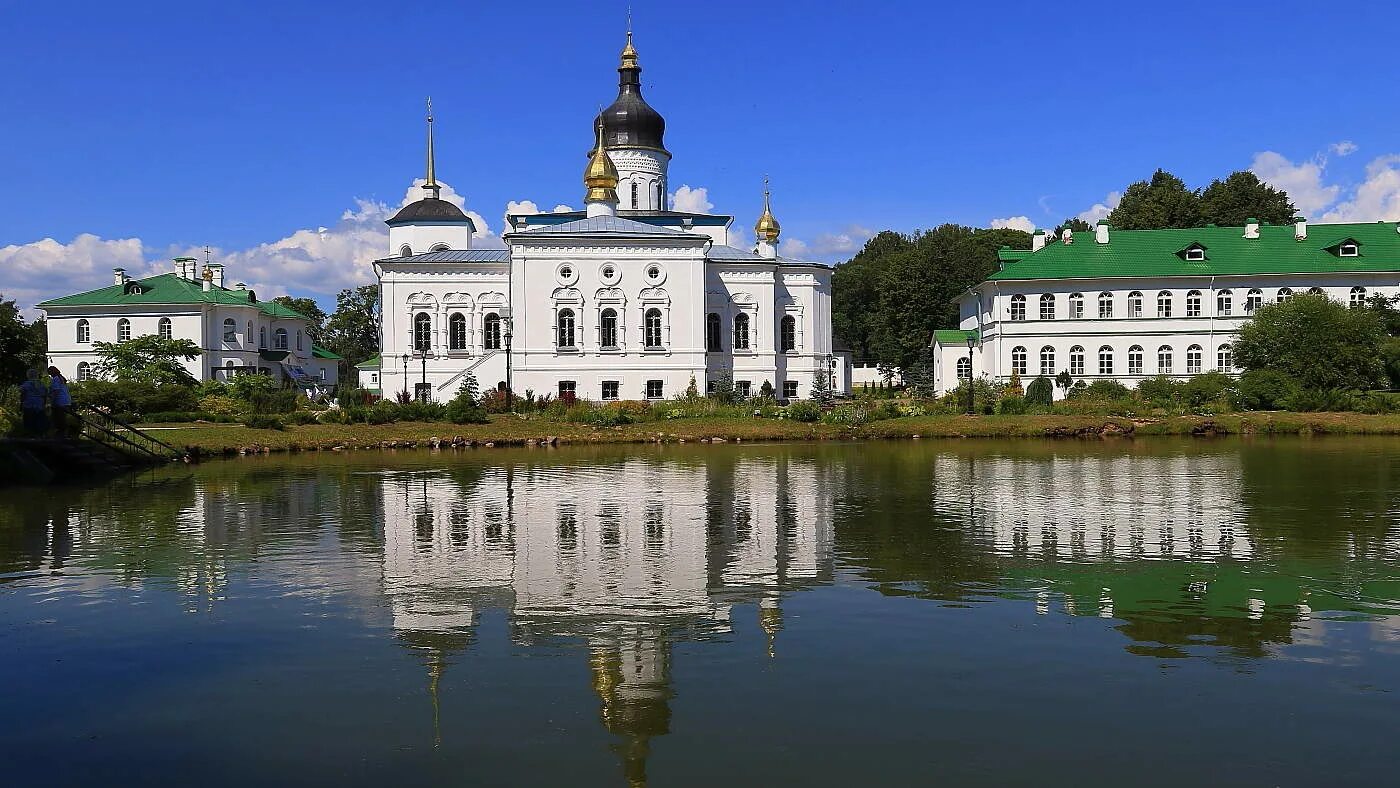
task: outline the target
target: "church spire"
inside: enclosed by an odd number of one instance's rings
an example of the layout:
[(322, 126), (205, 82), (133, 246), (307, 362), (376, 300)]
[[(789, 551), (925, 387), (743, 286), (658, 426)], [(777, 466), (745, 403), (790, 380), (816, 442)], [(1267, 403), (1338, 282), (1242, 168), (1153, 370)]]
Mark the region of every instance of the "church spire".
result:
[(764, 202), (764, 209), (755, 226), (755, 233), (758, 243), (758, 251), (761, 256), (771, 258), (776, 257), (776, 245), (781, 233), (781, 226), (774, 216), (771, 210), (768, 178), (765, 175)]
[(427, 156), (426, 179), (422, 188), (427, 191), (427, 198), (438, 199), (440, 195), (440, 187), (435, 178), (435, 160), (432, 107), (430, 96), (426, 101), (427, 115)]
[(604, 124), (601, 112), (595, 124), (595, 146), (584, 174), (584, 182), (587, 188), (585, 199), (587, 216), (606, 215), (614, 215), (619, 199), (616, 190), (619, 179), (618, 171), (607, 152), (604, 142)]

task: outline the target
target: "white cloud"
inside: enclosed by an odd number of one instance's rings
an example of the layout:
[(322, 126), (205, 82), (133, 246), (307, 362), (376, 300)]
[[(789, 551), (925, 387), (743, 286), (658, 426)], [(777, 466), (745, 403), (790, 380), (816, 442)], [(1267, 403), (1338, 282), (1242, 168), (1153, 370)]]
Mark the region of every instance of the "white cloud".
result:
[(1035, 223), (1027, 216), (1015, 216), (1011, 217), (992, 219), (990, 223), (990, 227), (996, 229), (1004, 228), (1022, 230), (1026, 232), (1033, 232), (1036, 227)]
[(1334, 154), (1340, 157), (1345, 157), (1357, 151), (1358, 147), (1355, 143), (1349, 140), (1345, 140), (1329, 145), (1329, 150)]
[(1342, 201), (1321, 217), (1323, 222), (1345, 221), (1349, 222), (1400, 221), (1400, 155), (1389, 155), (1376, 158), (1366, 166), (1366, 179), (1353, 190), (1348, 199)]
[(524, 200), (520, 201), (508, 201), (505, 211), (506, 214), (537, 214), (542, 212), (536, 203), (530, 200)]
[(32, 305), (49, 298), (100, 288), (112, 284), (112, 268), (119, 267), (126, 268), (131, 276), (142, 276), (149, 272), (141, 241), (137, 238), (119, 239), (104, 239), (84, 232), (65, 244), (49, 238), (29, 243), (0, 247), (0, 269), (6, 273), (0, 291), (6, 299), (14, 299), (29, 317), (33, 317)]
[(1080, 213), (1075, 217), (1092, 225), (1098, 221), (1107, 217), (1121, 202), (1122, 192), (1113, 191), (1108, 193), (1103, 202), (1095, 204), (1088, 209)]
[(670, 195), (669, 202), (672, 210), (681, 212), (700, 213), (707, 213), (715, 206), (708, 198), (706, 187), (697, 187), (693, 188), (687, 185), (683, 185)]
[(852, 254), (862, 248), (867, 240), (873, 236), (874, 232), (868, 228), (856, 225), (849, 225), (843, 232), (819, 234), (811, 243), (810, 247), (813, 254), (820, 256)]
[(810, 252), (809, 245), (797, 238), (788, 238), (780, 240), (779, 249), (779, 254), (785, 257), (796, 259), (804, 259)]
[(1324, 162), (1320, 160), (1297, 163), (1292, 162), (1280, 154), (1272, 151), (1265, 151), (1256, 154), (1249, 169), (1264, 182), (1287, 192), (1295, 207), (1306, 216), (1314, 216), (1337, 200), (1341, 186), (1323, 184)]
[(566, 204), (557, 204), (552, 210), (553, 213), (567, 213), (572, 212), (575, 210), (570, 206)]

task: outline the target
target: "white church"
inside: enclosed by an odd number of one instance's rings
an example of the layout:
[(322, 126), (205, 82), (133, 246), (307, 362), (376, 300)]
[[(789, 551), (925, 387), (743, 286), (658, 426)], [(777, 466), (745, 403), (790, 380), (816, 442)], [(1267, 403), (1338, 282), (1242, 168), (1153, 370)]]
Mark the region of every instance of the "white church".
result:
[(391, 256), (373, 262), (381, 297), (381, 392), (391, 398), (401, 393), (439, 401), (452, 399), (469, 373), (482, 385), (597, 401), (663, 399), (684, 393), (693, 381), (702, 393), (727, 375), (738, 392), (758, 395), (766, 381), (781, 399), (808, 398), (819, 375), (837, 392), (849, 391), (849, 361), (832, 347), (830, 267), (778, 256), (780, 227), (765, 199), (753, 250), (729, 245), (733, 217), (667, 210), (669, 153), (664, 146), (665, 121), (641, 96), (640, 67), (630, 34), (621, 55), (618, 97), (594, 123), (594, 140), (584, 178), (585, 211), (507, 216), (506, 249), (472, 249), (473, 222), (455, 205), (441, 198), (434, 170), (432, 116), (428, 117), (428, 161), (424, 196), (388, 219)]

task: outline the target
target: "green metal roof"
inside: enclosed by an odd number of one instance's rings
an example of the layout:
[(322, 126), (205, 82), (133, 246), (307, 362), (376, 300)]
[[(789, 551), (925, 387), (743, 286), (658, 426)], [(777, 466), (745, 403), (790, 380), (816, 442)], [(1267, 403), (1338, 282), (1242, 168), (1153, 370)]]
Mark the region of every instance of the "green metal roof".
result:
[[(39, 308), (75, 306), (159, 305), (212, 303), (222, 305), (255, 307), (270, 317), (311, 321), (305, 315), (272, 301), (256, 301), (252, 291), (236, 290), (215, 286), (208, 291), (204, 290), (201, 282), (185, 279), (172, 272), (129, 282), (125, 285), (112, 285), (99, 289), (49, 300), (38, 304)], [(140, 285), (141, 293), (131, 291), (131, 284)]]
[[(1013, 280), (1189, 276), (1215, 276), (1268, 274), (1400, 271), (1400, 236), (1395, 222), (1308, 225), (1306, 239), (1295, 240), (1293, 225), (1261, 225), (1259, 239), (1243, 238), (1243, 227), (1211, 227), (1157, 230), (1110, 230), (1108, 244), (1096, 244), (1093, 232), (1076, 233), (1070, 246), (1056, 240), (1036, 252), (1003, 250), (999, 255), (1004, 267), (988, 279), (1000, 281)], [(1348, 238), (1358, 243), (1359, 256), (1340, 257), (1335, 248)], [(1194, 244), (1204, 248), (1206, 260), (1187, 261), (1183, 252)]]
[(369, 359), (354, 366), (358, 369), (369, 370), (379, 370), (382, 365), (381, 355), (377, 355)]
[(313, 357), (318, 358), (332, 360), (343, 360), (343, 357), (321, 346), (313, 344), (312, 349)]
[(965, 345), (968, 339), (977, 340), (979, 336), (979, 331), (975, 329), (968, 330), (956, 329), (944, 329), (934, 331), (934, 339), (937, 344), (948, 346), (961, 346)]

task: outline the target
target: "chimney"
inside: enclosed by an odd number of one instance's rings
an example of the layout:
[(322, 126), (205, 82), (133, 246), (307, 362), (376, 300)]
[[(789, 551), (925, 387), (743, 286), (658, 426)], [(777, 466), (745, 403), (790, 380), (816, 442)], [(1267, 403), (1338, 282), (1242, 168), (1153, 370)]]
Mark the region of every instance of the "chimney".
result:
[(213, 283), (214, 287), (221, 288), (223, 287), (224, 279), (224, 266), (220, 264), (211, 264), (208, 268), (212, 271), (213, 277)]
[(1032, 239), (1032, 252), (1040, 251), (1045, 246), (1047, 237), (1045, 229), (1039, 229), (1034, 232)]
[(118, 286), (124, 285), (127, 280), (127, 278), (124, 268), (113, 268), (114, 284)]
[(178, 257), (174, 258), (175, 268), (175, 272), (180, 278), (188, 280), (196, 280), (198, 277), (195, 258), (189, 257)]
[(1247, 239), (1258, 239), (1260, 236), (1260, 224), (1258, 218), (1248, 218), (1245, 225), (1243, 237)]
[(1062, 242), (1066, 245), (1071, 245), (1073, 242), (1073, 231), (1071, 227), (1066, 226), (1061, 233)]
[(1097, 244), (1109, 244), (1109, 231), (1110, 227), (1108, 223), (1105, 219), (1101, 219), (1096, 223), (1095, 230), (1095, 240)]
[(1306, 239), (1307, 235), (1307, 221), (1305, 217), (1295, 217), (1295, 240), (1301, 241)]

